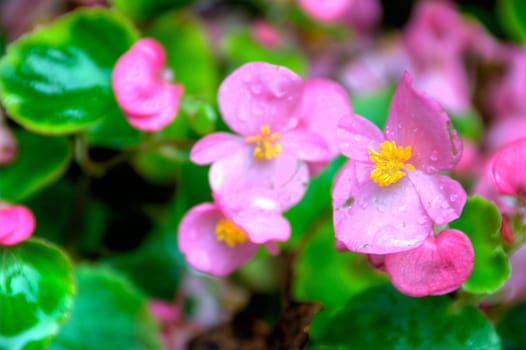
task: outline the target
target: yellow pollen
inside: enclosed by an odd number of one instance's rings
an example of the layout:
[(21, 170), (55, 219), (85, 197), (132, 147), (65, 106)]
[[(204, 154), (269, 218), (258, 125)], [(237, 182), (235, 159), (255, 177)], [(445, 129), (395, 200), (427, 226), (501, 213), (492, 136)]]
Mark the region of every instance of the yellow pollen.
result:
[(215, 228), (217, 239), (218, 241), (222, 241), (226, 243), (230, 248), (232, 248), (239, 244), (246, 242), (248, 238), (246, 234), (244, 233), (242, 229), (237, 226), (231, 221), (227, 219), (223, 218), (217, 223)]
[(268, 125), (266, 125), (261, 128), (260, 134), (254, 136), (250, 136), (246, 137), (245, 141), (249, 144), (254, 144), (255, 146), (253, 153), (254, 159), (259, 160), (270, 160), (276, 157), (280, 153), (282, 149), (282, 145), (277, 141), (282, 136), (278, 133), (270, 133), (270, 129)]
[(415, 168), (412, 164), (406, 163), (411, 158), (411, 146), (396, 146), (395, 141), (384, 141), (379, 148), (379, 153), (369, 148), (370, 159), (374, 164), (374, 168), (370, 174), (370, 178), (381, 187), (388, 186), (395, 183), (407, 174), (404, 170), (415, 170)]

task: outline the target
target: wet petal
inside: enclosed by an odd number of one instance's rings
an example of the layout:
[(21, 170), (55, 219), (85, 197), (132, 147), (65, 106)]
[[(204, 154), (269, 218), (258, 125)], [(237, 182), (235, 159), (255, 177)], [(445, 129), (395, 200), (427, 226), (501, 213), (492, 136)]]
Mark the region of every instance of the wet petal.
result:
[(210, 168), (209, 179), (212, 190), (222, 197), (230, 211), (238, 211), (249, 206), (264, 210), (283, 211), (297, 203), (303, 196), (307, 188), (309, 178), (308, 169), (304, 162), (297, 159), (295, 155), (284, 151), (272, 160), (254, 160), (250, 151), (245, 152), (239, 152), (227, 158), (214, 162)]
[(359, 161), (369, 161), (369, 149), (377, 150), (379, 146), (385, 139), (383, 134), (378, 127), (364, 117), (353, 114), (340, 120), (336, 135), (338, 144), (341, 152), (351, 159)]
[(489, 174), (498, 191), (503, 194), (507, 194), (512, 195), (517, 194), (526, 195), (526, 179), (525, 175), (526, 171), (526, 138), (512, 143), (496, 152), (492, 157), (490, 161)]
[(225, 217), (222, 212), (215, 204), (209, 203), (204, 203), (194, 207), (187, 212), (181, 221), (178, 232), (178, 244), (188, 263), (197, 270), (217, 276), (224, 276), (229, 274), (247, 261), (256, 253), (257, 245), (249, 241), (230, 247), (225, 243), (218, 240), (215, 231), (218, 221)]
[(248, 212), (239, 212), (233, 215), (232, 220), (246, 232), (252, 242), (259, 244), (263, 244), (275, 241), (285, 241), (289, 239), (291, 230), (289, 222), (279, 213), (260, 211), (254, 211)]
[(446, 176), (435, 174), (431, 176), (420, 171), (409, 171), (408, 174), (410, 180), (417, 192), (422, 205), (435, 224), (442, 225), (449, 223), (459, 217), (466, 201), (466, 193), (460, 183)]
[(303, 81), (301, 77), (287, 68), (262, 62), (253, 62), (241, 66), (224, 79), (219, 89), (218, 96), (218, 102), (224, 121), (231, 129), (240, 134), (246, 136), (256, 135), (260, 133), (262, 126), (269, 125), (271, 132), (278, 132), (284, 129), (291, 122), (290, 118), (299, 107), (303, 91)]
[(396, 183), (387, 187), (380, 187), (369, 179), (364, 179), (364, 167), (370, 172), (371, 168), (357, 162), (349, 161), (336, 177), (332, 192), (333, 200), (333, 214), (335, 229), (336, 239), (346, 245), (347, 249), (358, 252), (372, 254), (384, 254), (404, 251), (419, 246), (432, 230), (432, 222), (422, 206), (414, 188), (407, 178), (403, 178)]
[(192, 148), (190, 155), (190, 160), (195, 163), (200, 164), (208, 164), (231, 155), (241, 150), (245, 147), (248, 147), (243, 138), (226, 132), (217, 132), (205, 136), (198, 141), (196, 143)]
[(296, 155), (297, 158), (308, 161), (326, 161), (330, 159), (331, 155), (329, 152), (328, 146), (324, 139), (318, 134), (309, 131), (296, 129), (292, 131), (285, 133), (280, 140), (283, 148)]
[(452, 229), (446, 229), (435, 237), (431, 236), (420, 246), (411, 250), (395, 254), (389, 254), (384, 257), (385, 268), (390, 277), (393, 284), (397, 289), (406, 294), (417, 297), (429, 295), (438, 295), (448, 293), (460, 287), (467, 279), (472, 272), (474, 261), (474, 251), (470, 240), (463, 232)]
[(412, 146), (412, 155), (410, 161), (417, 169), (430, 173), (451, 169), (460, 159), (462, 148), (461, 140), (454, 129), (448, 115), (436, 101), (413, 89), (411, 85), (412, 77), (405, 72), (396, 90), (391, 103), (385, 130), (386, 139), (395, 141), (398, 146)]

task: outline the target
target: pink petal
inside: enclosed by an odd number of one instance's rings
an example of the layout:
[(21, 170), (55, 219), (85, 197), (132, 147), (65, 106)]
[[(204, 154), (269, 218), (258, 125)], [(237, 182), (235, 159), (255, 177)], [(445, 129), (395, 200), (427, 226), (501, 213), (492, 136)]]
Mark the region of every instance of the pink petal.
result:
[(415, 90), (411, 86), (411, 76), (405, 72), (396, 90), (391, 103), (385, 131), (386, 138), (395, 141), (398, 146), (412, 146), (412, 155), (409, 162), (418, 169), (430, 173), (451, 169), (459, 161), (462, 151), (461, 140), (454, 129), (448, 116), (436, 101)]
[(494, 122), (486, 132), (484, 140), (485, 149), (490, 152), (495, 151), (508, 144), (526, 137), (526, 118), (522, 115), (508, 118)]
[(417, 297), (429, 295), (436, 295), (448, 293), (460, 287), (467, 279), (472, 272), (474, 261), (474, 252), (470, 239), (460, 231), (452, 229), (443, 230), (435, 237), (431, 236), (420, 246), (411, 250), (395, 254), (389, 254), (384, 257), (386, 271), (389, 275), (394, 286), (403, 293)]
[(422, 205), (435, 224), (442, 225), (449, 223), (459, 217), (466, 201), (466, 193), (460, 183), (446, 176), (437, 174), (429, 175), (417, 170), (408, 172), (409, 178), (419, 196)]
[(7, 126), (3, 124), (1, 114), (0, 117), (0, 166), (8, 164), (14, 160), (16, 156), (17, 152), (17, 140), (12, 132)]
[(240, 227), (244, 229), (252, 242), (259, 244), (263, 244), (275, 241), (285, 241), (289, 239), (291, 230), (289, 222), (280, 214), (267, 211), (254, 211), (250, 212), (239, 212), (233, 215), (232, 220)]
[(364, 117), (354, 114), (350, 116), (340, 119), (336, 135), (340, 150), (342, 153), (351, 159), (358, 161), (369, 161), (369, 149), (377, 150), (379, 146), (385, 139), (383, 134), (378, 127)]
[(368, 254), (367, 257), (369, 263), (375, 268), (381, 271), (384, 271), (385, 273), (385, 264), (384, 259), (385, 255), (373, 254)]
[(0, 208), (0, 245), (13, 245), (23, 241), (31, 236), (35, 228), (35, 220), (31, 211), (23, 205), (14, 205)]
[(226, 132), (217, 132), (205, 136), (195, 143), (190, 152), (190, 158), (192, 162), (199, 164), (208, 164), (231, 155), (241, 150), (247, 146), (243, 138)]
[(370, 172), (371, 168), (351, 160), (340, 171), (335, 180), (332, 192), (333, 200), (333, 215), (336, 239), (346, 245), (347, 249), (352, 251), (370, 254), (384, 254), (404, 251), (415, 247), (421, 244), (432, 230), (432, 222), (422, 206), (417, 193), (408, 178), (403, 178), (396, 183), (387, 187), (381, 187), (360, 175), (366, 169)]
[(309, 161), (326, 161), (330, 159), (331, 155), (329, 152), (328, 146), (324, 139), (319, 135), (313, 132), (297, 129), (283, 134), (281, 140), (282, 148), (288, 150), (286, 151), (295, 154), (298, 159)]
[(257, 252), (257, 245), (249, 241), (238, 245), (234, 247), (230, 247), (217, 239), (215, 228), (219, 220), (225, 217), (220, 209), (215, 204), (205, 203), (194, 207), (187, 212), (181, 221), (178, 232), (178, 241), (179, 247), (185, 256), (189, 264), (197, 270), (217, 276), (224, 276), (229, 274), (250, 259)]
[(275, 158), (269, 161), (261, 161), (253, 159), (251, 151), (239, 152), (229, 157), (214, 162), (210, 168), (209, 179), (212, 190), (221, 195), (230, 211), (237, 211), (248, 206), (266, 210), (283, 211), (297, 203), (303, 196), (306, 190), (309, 178), (308, 170), (304, 162), (298, 160), (294, 154), (283, 151)]
[(347, 11), (355, 1), (351, 0), (322, 0), (324, 1), (316, 0), (299, 0), (299, 3), (303, 10), (310, 16), (315, 19), (323, 21), (335, 21), (344, 17)]
[(259, 134), (262, 126), (266, 125), (270, 127), (271, 132), (278, 132), (284, 129), (290, 122), (290, 118), (301, 101), (303, 86), (303, 81), (301, 77), (287, 68), (262, 62), (251, 62), (238, 68), (223, 80), (218, 93), (218, 103), (224, 120), (230, 128), (241, 135), (248, 136)]
[(118, 103), (131, 125), (139, 129), (149, 131), (157, 130), (168, 124), (176, 115), (181, 95), (183, 90), (182, 86), (175, 84), (169, 84), (160, 77), (165, 62), (164, 51), (161, 45), (154, 40), (145, 38), (138, 41), (124, 54), (118, 59), (112, 73), (112, 86)]
[(523, 300), (526, 295), (526, 276), (523, 272), (524, 266), (526, 266), (526, 244), (522, 244), (521, 246), (512, 253), (510, 257), (511, 269), (512, 272), (510, 277), (501, 289), (501, 293), (504, 297), (505, 301), (509, 303), (513, 301)]
[(330, 155), (332, 157), (336, 156), (339, 152), (336, 136), (338, 122), (345, 117), (349, 117), (352, 113), (352, 109), (349, 97), (346, 91), (336, 82), (326, 79), (312, 79), (305, 82), (303, 101), (301, 111), (298, 113), (301, 119), (300, 126), (305, 128), (322, 136), (329, 147)]
[(496, 152), (492, 157), (490, 161), (490, 168), (489, 173), (498, 191), (504, 194), (512, 195), (517, 194), (526, 195), (526, 139), (522, 139), (512, 143)]

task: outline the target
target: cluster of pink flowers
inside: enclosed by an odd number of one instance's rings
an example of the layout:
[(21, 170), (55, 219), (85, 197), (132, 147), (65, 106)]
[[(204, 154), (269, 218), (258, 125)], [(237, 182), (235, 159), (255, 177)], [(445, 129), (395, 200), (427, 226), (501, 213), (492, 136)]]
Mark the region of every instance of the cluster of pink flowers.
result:
[(290, 235), (290, 224), (281, 214), (300, 200), (305, 193), (311, 174), (310, 166), (314, 167), (328, 161), (338, 153), (332, 137), (335, 133), (338, 120), (343, 116), (351, 114), (351, 108), (347, 94), (338, 84), (325, 79), (305, 80), (287, 68), (261, 62), (254, 62), (243, 65), (230, 74), (221, 84), (218, 94), (218, 102), (224, 121), (236, 134), (217, 132), (206, 136), (195, 144), (191, 151), (190, 159), (197, 164), (210, 164), (209, 180), (215, 202), (195, 206), (184, 217), (179, 227), (179, 246), (191, 265), (199, 270), (216, 275), (229, 274), (253, 256), (260, 245), (265, 245), (274, 254), (277, 250), (275, 242), (286, 241)]

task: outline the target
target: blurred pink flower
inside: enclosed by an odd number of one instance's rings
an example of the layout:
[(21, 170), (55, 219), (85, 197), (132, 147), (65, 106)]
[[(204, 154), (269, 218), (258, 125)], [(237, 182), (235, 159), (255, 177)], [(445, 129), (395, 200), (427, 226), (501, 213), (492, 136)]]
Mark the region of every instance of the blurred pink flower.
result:
[(0, 114), (0, 166), (8, 164), (14, 160), (16, 156), (17, 152), (17, 142), (15, 137), (9, 128), (2, 122)]
[(415, 77), (414, 86), (438, 100), (446, 109), (456, 112), (460, 112), (467, 109), (470, 105), (470, 96), (467, 72), (464, 67), (463, 56), (468, 47), (472, 31), (471, 26), (464, 22), (453, 4), (448, 1), (422, 1), (416, 6), (404, 33), (404, 41), (411, 64), (411, 71)]
[(281, 45), (282, 40), (278, 31), (269, 23), (262, 20), (258, 20), (252, 23), (251, 30), (253, 36), (259, 43), (265, 47), (270, 48), (275, 48)]
[(188, 263), (197, 270), (216, 276), (226, 276), (242, 265), (255, 254), (260, 244), (266, 244), (272, 249), (275, 241), (286, 241), (290, 235), (290, 226), (288, 222), (279, 212), (267, 210), (256, 210), (252, 209), (233, 211), (224, 204), (221, 199), (216, 197), (216, 203), (206, 203), (195, 206), (186, 213), (179, 226), (178, 235), (178, 246), (185, 256)]
[(35, 220), (31, 211), (26, 207), (22, 205), (10, 205), (4, 202), (0, 202), (0, 245), (14, 245), (23, 241), (31, 236), (35, 227)]
[(524, 274), (524, 268), (526, 265), (526, 244), (522, 244), (519, 248), (512, 252), (510, 256), (511, 270), (511, 275), (499, 292), (497, 296), (500, 302), (511, 303), (526, 299), (526, 274)]
[(405, 72), (392, 99), (384, 133), (368, 120), (358, 115), (341, 119), (337, 135), (341, 152), (350, 158), (348, 162), (340, 171), (335, 180), (332, 192), (336, 240), (350, 250), (363, 253), (382, 254), (394, 253), (411, 249), (421, 245), (433, 230), (433, 224), (442, 225), (458, 218), (466, 201), (466, 193), (460, 184), (448, 177), (437, 173), (453, 168), (462, 155), (462, 144), (447, 115), (438, 103), (412, 88), (410, 75)]
[(416, 248), (407, 251), (384, 255), (384, 266), (394, 286), (404, 294), (418, 297), (430, 295), (438, 295), (448, 293), (460, 287), (467, 279), (472, 272), (474, 261), (474, 251), (471, 241), (463, 232), (452, 229), (446, 229), (436, 235), (430, 234), (421, 245)]
[(502, 194), (507, 195), (516, 195), (526, 199), (526, 178), (524, 175), (526, 172), (526, 139), (519, 139), (519, 140), (511, 143), (497, 151), (491, 158), (489, 164), (489, 173), (497, 190)]
[(164, 127), (174, 119), (177, 113), (183, 89), (182, 85), (170, 83), (169, 71), (165, 69), (165, 58), (164, 51), (161, 45), (152, 39), (144, 38), (138, 41), (125, 53), (116, 62), (112, 75), (112, 86), (118, 103), (130, 124), (135, 128), (146, 131), (155, 131)]
[[(190, 159), (197, 164), (213, 163), (210, 170), (209, 177), (213, 192), (220, 193), (227, 202), (241, 200), (247, 204), (246, 197), (253, 193), (253, 200), (271, 209), (285, 210), (299, 201), (305, 192), (309, 177), (305, 161), (325, 161), (331, 158), (326, 141), (319, 134), (298, 126), (302, 117), (299, 113), (304, 95), (304, 82), (302, 78), (287, 68), (260, 62), (252, 62), (239, 67), (224, 80), (219, 89), (218, 102), (224, 121), (237, 135), (224, 132), (211, 133), (198, 141), (191, 150)], [(328, 114), (326, 118), (333, 119)]]

